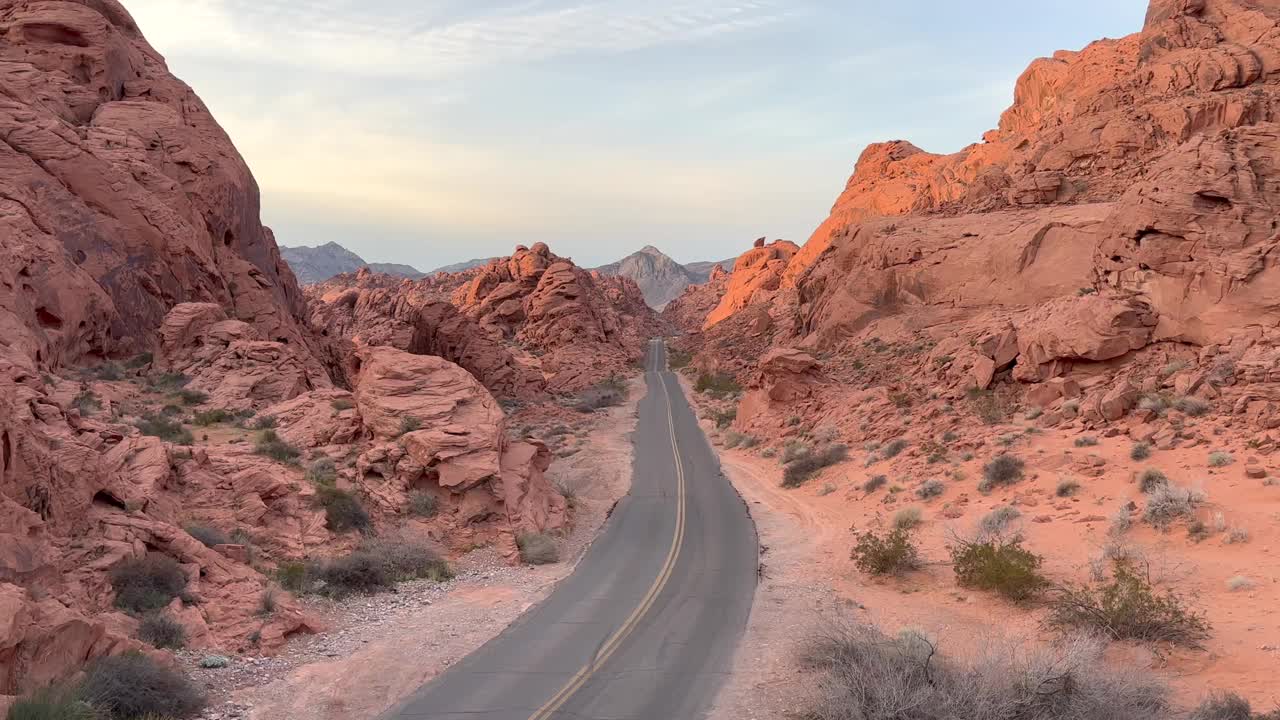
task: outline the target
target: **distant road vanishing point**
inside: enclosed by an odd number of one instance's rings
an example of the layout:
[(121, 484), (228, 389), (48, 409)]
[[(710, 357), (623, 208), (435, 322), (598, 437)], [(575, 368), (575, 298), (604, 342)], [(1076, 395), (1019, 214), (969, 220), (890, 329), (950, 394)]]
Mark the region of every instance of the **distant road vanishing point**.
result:
[(383, 716), (384, 720), (690, 720), (705, 717), (732, 665), (734, 653), (747, 622), (757, 581), (759, 543), (745, 504), (727, 481), (673, 373), (668, 370), (665, 342), (652, 341), (646, 366), (646, 396), (639, 402), (632, 489), (619, 503), (598, 538), (573, 573), (553, 593), (505, 631)]

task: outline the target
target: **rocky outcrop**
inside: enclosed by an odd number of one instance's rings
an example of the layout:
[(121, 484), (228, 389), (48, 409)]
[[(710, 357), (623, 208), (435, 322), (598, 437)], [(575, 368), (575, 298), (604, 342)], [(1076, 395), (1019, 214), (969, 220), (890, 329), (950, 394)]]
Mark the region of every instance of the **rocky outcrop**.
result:
[(4, 241), (0, 246), (0, 333), (8, 344), (41, 365), (52, 366), (91, 357), (134, 354), (151, 344), (166, 312), (182, 302), (214, 302), (267, 338), (301, 344), (302, 297), (269, 232), (260, 222), (258, 189), (245, 163), (199, 98), (169, 72), (162, 57), (149, 46), (130, 17), (116, 0), (76, 2), (9, 4), (0, 16), (0, 135), (0, 202)]
[(670, 302), (663, 310), (662, 317), (674, 327), (685, 332), (697, 332), (701, 330), (709, 314), (720, 304), (729, 284), (730, 272), (717, 265), (711, 271), (707, 281), (701, 284), (688, 286), (681, 295)]
[(722, 269), (722, 263), (697, 263), (686, 266), (678, 263), (653, 246), (647, 246), (618, 262), (594, 269), (605, 275), (616, 275), (629, 278), (637, 284), (649, 306), (660, 312), (673, 300), (680, 296), (689, 286), (707, 282), (715, 269)]
[(707, 329), (721, 322), (738, 311), (753, 304), (768, 303), (781, 286), (786, 268), (799, 249), (794, 243), (782, 239), (768, 244), (762, 239), (757, 241), (755, 247), (738, 258), (735, 264), (723, 296), (718, 304), (705, 319), (703, 327)]
[(398, 277), (413, 279), (422, 279), (425, 274), (408, 265), (389, 263), (368, 263), (358, 255), (334, 241), (314, 247), (300, 246), (281, 246), (280, 251), (283, 258), (291, 268), (299, 283), (306, 285), (319, 283), (341, 274), (357, 272), (362, 269), (367, 268), (372, 271)]

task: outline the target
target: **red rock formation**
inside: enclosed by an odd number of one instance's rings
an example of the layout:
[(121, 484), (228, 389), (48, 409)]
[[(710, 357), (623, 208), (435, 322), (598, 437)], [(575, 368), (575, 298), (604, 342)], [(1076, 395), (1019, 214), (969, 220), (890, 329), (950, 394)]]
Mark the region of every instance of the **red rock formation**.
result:
[(51, 365), (122, 353), (132, 354), (151, 343), (163, 317), (172, 306), (187, 301), (218, 303), (269, 340), (304, 341), (296, 320), (302, 313), (302, 297), (271, 236), (259, 220), (257, 187), (240, 155), (193, 91), (173, 76), (117, 0), (86, 0), (52, 3), (10, 2), (0, 12), (0, 128), (7, 141), (0, 145), (0, 202), (4, 207), (4, 242), (0, 247), (0, 335), (34, 361)]
[(780, 288), (785, 270), (799, 249), (795, 244), (783, 239), (770, 244), (758, 242), (754, 248), (738, 258), (720, 302), (705, 319), (704, 328), (710, 328), (740, 310), (752, 304), (767, 303), (772, 299), (771, 295)]
[(730, 274), (717, 264), (712, 270), (708, 282), (687, 287), (681, 295), (667, 304), (662, 313), (663, 319), (675, 327), (686, 332), (696, 332), (701, 330), (708, 316), (720, 303), (728, 287)]

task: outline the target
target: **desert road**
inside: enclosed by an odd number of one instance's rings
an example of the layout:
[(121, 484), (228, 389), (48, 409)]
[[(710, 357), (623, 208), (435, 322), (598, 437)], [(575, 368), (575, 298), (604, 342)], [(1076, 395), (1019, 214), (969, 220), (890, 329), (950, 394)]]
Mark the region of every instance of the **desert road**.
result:
[(674, 374), (668, 370), (665, 343), (652, 341), (646, 363), (646, 394), (639, 404), (634, 443), (633, 484), (571, 576), (509, 628), (383, 716), (383, 720), (693, 720), (705, 717), (732, 665), (735, 648), (745, 628), (757, 582), (758, 551), (756, 531), (743, 502), (724, 477)]

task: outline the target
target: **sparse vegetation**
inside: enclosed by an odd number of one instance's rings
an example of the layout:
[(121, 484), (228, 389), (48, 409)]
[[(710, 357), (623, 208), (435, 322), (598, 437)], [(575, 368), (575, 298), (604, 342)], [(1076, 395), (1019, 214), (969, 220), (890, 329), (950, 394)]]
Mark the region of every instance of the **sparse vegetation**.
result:
[(193, 424), (200, 427), (208, 427), (217, 424), (228, 422), (234, 418), (232, 414), (222, 409), (195, 412), (192, 419)]
[(1191, 713), (1188, 720), (1280, 720), (1280, 710), (1275, 710), (1266, 714), (1254, 714), (1252, 706), (1246, 699), (1235, 693), (1217, 692), (1211, 694), (1195, 709)]
[(1022, 513), (1015, 507), (1005, 505), (996, 508), (989, 512), (979, 521), (977, 542), (983, 542), (990, 539), (1006, 536), (1014, 523), (1022, 517)]
[(694, 387), (696, 392), (706, 394), (719, 399), (742, 392), (742, 387), (732, 376), (722, 373), (711, 373), (703, 372), (697, 377)]
[(1130, 458), (1135, 461), (1140, 461), (1148, 459), (1152, 453), (1152, 449), (1150, 443), (1144, 442), (1137, 442), (1132, 447), (1130, 453)]
[(349, 410), (354, 408), (355, 404), (353, 400), (348, 398), (338, 398), (331, 401), (331, 405), (332, 409), (339, 412)]
[(808, 456), (812, 452), (812, 448), (808, 444), (798, 441), (791, 441), (784, 446), (781, 460), (784, 464), (788, 464), (802, 457)]
[(687, 351), (673, 348), (668, 350), (668, 365), (671, 370), (679, 370), (688, 367), (692, 361), (692, 354)]
[(186, 632), (184, 627), (167, 613), (157, 612), (145, 616), (140, 623), (138, 633), (139, 639), (161, 649), (180, 649), (186, 646)]
[(1025, 462), (1016, 456), (1008, 454), (1002, 454), (989, 461), (984, 467), (984, 477), (978, 486), (981, 492), (989, 492), (998, 487), (1011, 485), (1023, 479), (1025, 467)]
[(72, 405), (77, 409), (82, 417), (89, 417), (102, 409), (102, 404), (100, 399), (95, 392), (90, 389), (84, 389), (72, 399)]
[(326, 525), (331, 531), (339, 533), (355, 530), (362, 532), (370, 532), (373, 528), (372, 520), (356, 496), (351, 493), (334, 487), (320, 486), (317, 493), (317, 499), (326, 512)]
[(269, 415), (265, 415), (254, 418), (254, 422), (250, 425), (252, 429), (261, 431), (275, 429), (278, 425), (278, 420), (275, 416)]
[(737, 416), (737, 409), (732, 407), (722, 410), (712, 410), (710, 416), (717, 428), (722, 429), (727, 427), (735, 421)]
[(1138, 405), (1139, 409), (1152, 412), (1156, 415), (1162, 415), (1168, 410), (1172, 403), (1170, 399), (1167, 395), (1160, 393), (1149, 393), (1140, 397)]
[(100, 658), (89, 665), (80, 689), (80, 696), (97, 711), (111, 720), (144, 720), (148, 718), (185, 718), (193, 716), (203, 708), (204, 700), (197, 689), (183, 675), (139, 653), (129, 653), (122, 655)]
[(1208, 466), (1216, 468), (1228, 466), (1235, 462), (1234, 456), (1231, 453), (1223, 451), (1216, 451), (1211, 453), (1208, 458)]
[(1009, 414), (1009, 409), (999, 396), (992, 390), (985, 390), (974, 387), (967, 390), (967, 397), (975, 414), (987, 425), (998, 425), (1007, 421)]
[(153, 391), (164, 393), (171, 393), (176, 392), (186, 386), (191, 381), (186, 375), (179, 373), (164, 373), (152, 376), (148, 380), (148, 384)]
[(902, 530), (912, 530), (919, 526), (923, 521), (923, 513), (921, 509), (916, 507), (908, 507), (898, 511), (894, 516), (893, 521), (894, 528)]
[(1249, 531), (1245, 528), (1241, 527), (1234, 527), (1228, 531), (1223, 541), (1227, 544), (1244, 544), (1249, 542), (1251, 538)]
[(135, 427), (145, 435), (157, 437), (165, 441), (181, 445), (190, 445), (194, 443), (194, 435), (179, 422), (168, 419), (162, 415), (147, 414), (135, 423)]
[(28, 696), (16, 700), (5, 716), (6, 720), (98, 720), (98, 715), (90, 705), (80, 698), (75, 688), (55, 686), (42, 689)]
[(916, 493), (917, 497), (923, 500), (939, 497), (945, 493), (946, 486), (941, 480), (933, 479), (923, 483), (917, 488)]
[(579, 396), (574, 406), (579, 412), (589, 413), (602, 408), (619, 406), (627, 400), (627, 385), (624, 379), (613, 375), (608, 379), (583, 391)]
[(186, 406), (196, 406), (201, 405), (208, 401), (208, 395), (203, 392), (186, 389), (175, 392), (175, 396)]
[(1187, 608), (1182, 599), (1170, 590), (1159, 594), (1148, 578), (1129, 562), (1118, 560), (1113, 565), (1111, 579), (1092, 586), (1062, 586), (1050, 604), (1049, 624), (1061, 627), (1074, 627), (1097, 632), (1117, 640), (1130, 639), (1151, 642), (1165, 642), (1197, 648), (1209, 635), (1210, 626), (1204, 617)]
[(799, 487), (823, 469), (844, 461), (848, 458), (848, 448), (842, 444), (834, 444), (798, 458), (786, 466), (784, 473), (783, 486), (790, 488)]
[(523, 533), (517, 537), (517, 545), (522, 562), (531, 565), (541, 565), (559, 562), (559, 551), (556, 541), (549, 535), (545, 533)]
[(255, 444), (254, 453), (285, 464), (296, 464), (302, 453), (299, 449), (286, 441), (277, 434), (274, 429), (265, 429), (259, 432)]
[(367, 551), (358, 550), (349, 555), (328, 560), (309, 570), (323, 585), (323, 593), (335, 597), (342, 597), (353, 593), (372, 594), (389, 589), (395, 584), (384, 560)]
[(1158, 488), (1163, 487), (1168, 485), (1168, 478), (1164, 473), (1157, 469), (1149, 468), (1142, 473), (1139, 477), (1139, 487), (1141, 492), (1148, 494), (1154, 491)]
[(447, 562), (435, 551), (421, 543), (403, 538), (399, 539), (379, 540), (366, 541), (360, 549), (382, 559), (388, 574), (393, 581), (400, 582), (423, 579), (441, 582), (451, 579), (455, 575)]
[(907, 630), (891, 639), (867, 624), (830, 629), (808, 647), (803, 659), (806, 668), (821, 673), (814, 699), (796, 715), (811, 720), (1155, 720), (1167, 720), (1172, 714), (1165, 687), (1137, 666), (1115, 667), (1103, 661), (1104, 643), (1090, 636), (1072, 636), (1049, 648), (997, 644), (965, 663), (943, 655), (937, 643), (919, 631)]
[(910, 444), (904, 439), (898, 438), (885, 445), (881, 450), (881, 454), (884, 459), (891, 459), (897, 456), (907, 448)]
[(918, 552), (911, 540), (909, 531), (898, 528), (883, 536), (871, 531), (859, 534), (851, 556), (858, 569), (871, 575), (883, 575), (896, 574), (918, 568), (920, 564)]
[(883, 487), (887, 484), (887, 476), (883, 475), (875, 475), (864, 482), (862, 488), (863, 492), (869, 494)]
[(1095, 437), (1091, 436), (1083, 436), (1076, 439), (1074, 442), (1075, 447), (1080, 448), (1097, 446), (1099, 444), (1099, 440)]
[(438, 510), (438, 502), (435, 496), (424, 491), (415, 491), (410, 494), (408, 508), (410, 513), (416, 517), (427, 518), (434, 517)]
[(285, 562), (278, 567), (275, 574), (276, 579), (280, 586), (291, 592), (298, 593), (306, 592), (310, 589), (312, 577), (311, 568), (304, 562)]
[(277, 608), (277, 602), (275, 588), (268, 587), (264, 589), (259, 598), (258, 615), (265, 617), (273, 615)]
[(169, 556), (157, 553), (150, 553), (142, 557), (122, 561), (110, 570), (110, 579), (116, 594), (115, 607), (134, 613), (144, 613), (158, 610), (166, 606), (185, 589), (188, 580), (176, 560)]
[(1208, 413), (1211, 408), (1210, 404), (1203, 400), (1192, 397), (1184, 397), (1179, 399), (1175, 402), (1174, 407), (1181, 412), (1191, 417), (1200, 417)]
[(337, 478), (337, 469), (334, 463), (330, 458), (323, 457), (313, 462), (307, 470), (305, 477), (310, 482), (320, 486), (331, 486), (335, 485)]
[(208, 547), (229, 544), (230, 540), (226, 534), (216, 528), (210, 526), (196, 525), (189, 525), (184, 528), (188, 534)]
[(1072, 480), (1062, 480), (1057, 486), (1055, 493), (1058, 497), (1067, 498), (1076, 495), (1079, 491), (1081, 487), (1079, 482)]
[(1142, 519), (1155, 527), (1165, 527), (1178, 519), (1190, 517), (1194, 511), (1204, 500), (1204, 495), (1199, 491), (1174, 485), (1166, 484), (1156, 486), (1148, 495)]
[(995, 592), (1012, 601), (1023, 602), (1033, 598), (1050, 585), (1048, 581), (1040, 572), (1042, 558), (1022, 547), (1022, 538), (1015, 537), (1007, 539), (990, 539), (974, 542), (960, 542), (952, 550), (952, 559), (957, 579), (962, 586)]
[(1239, 592), (1254, 589), (1256, 586), (1255, 582), (1246, 576), (1234, 576), (1227, 581), (1228, 590), (1232, 592)]

